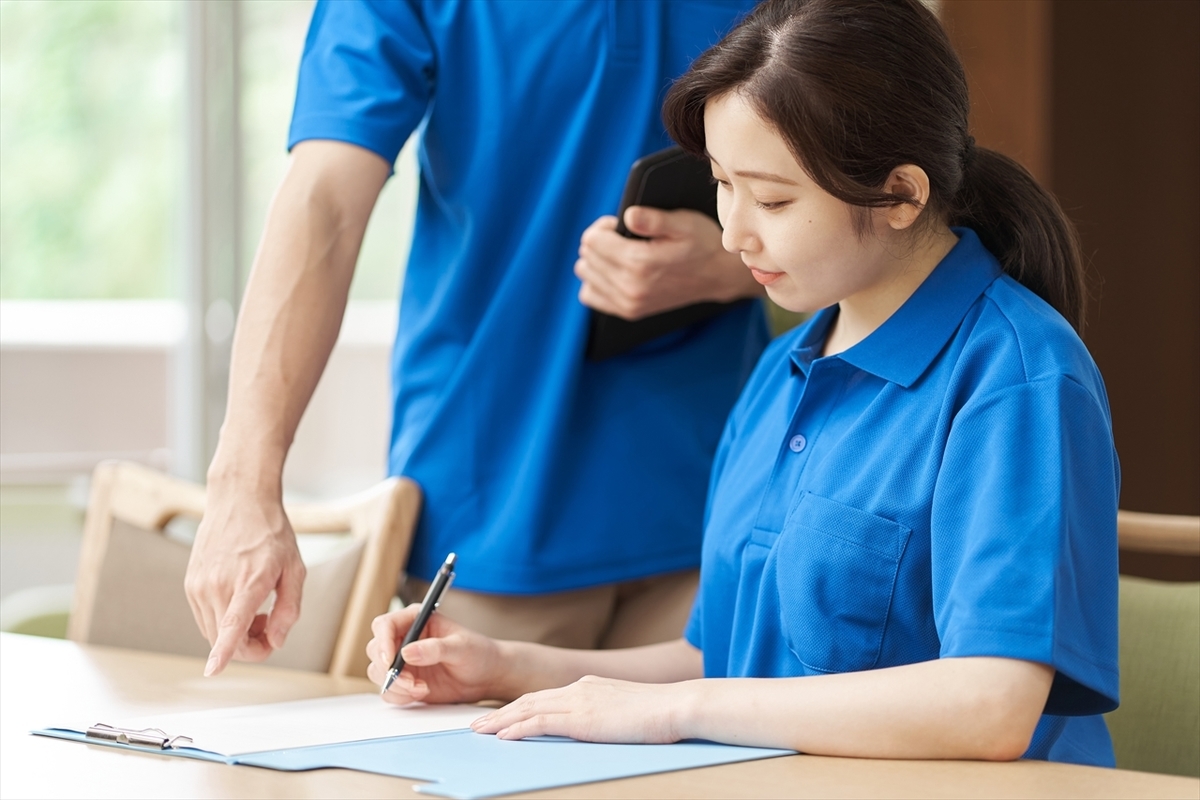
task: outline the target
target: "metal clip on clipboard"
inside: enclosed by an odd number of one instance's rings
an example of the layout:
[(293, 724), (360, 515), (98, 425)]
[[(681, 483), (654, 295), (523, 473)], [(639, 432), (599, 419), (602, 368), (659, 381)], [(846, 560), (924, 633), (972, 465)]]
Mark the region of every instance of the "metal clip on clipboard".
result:
[(100, 722), (86, 730), (86, 738), (128, 745), (151, 748), (160, 750), (173, 749), (191, 744), (193, 740), (189, 737), (183, 736), (171, 737), (162, 730), (154, 728), (136, 730), (117, 728)]

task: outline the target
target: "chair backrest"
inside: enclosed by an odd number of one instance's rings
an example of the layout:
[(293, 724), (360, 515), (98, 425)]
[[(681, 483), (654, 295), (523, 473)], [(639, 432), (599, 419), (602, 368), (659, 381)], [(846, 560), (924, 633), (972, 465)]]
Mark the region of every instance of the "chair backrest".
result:
[(1118, 514), (1118, 536), (1120, 549), (1136, 552), (1195, 557), (1200, 555), (1200, 516), (1192, 516), (1146, 513), (1121, 510)]
[[(1124, 575), (1120, 577), (1119, 619), (1121, 687), (1121, 707), (1106, 716), (1119, 768), (1200, 777), (1200, 583), (1160, 581)], [(1200, 517), (1148, 514), (1121, 511), (1118, 517), (1118, 534), (1122, 550), (1189, 556), (1200, 554)]]
[[(177, 518), (197, 520), (204, 514), (204, 488), (133, 463), (105, 462), (94, 471), (68, 636), (75, 641), (206, 657), (209, 646), (196, 627), (182, 586), (191, 545), (171, 535), (167, 526)], [(301, 617), (290, 633), (286, 645), (267, 659), (270, 664), (342, 675), (364, 676), (368, 661), (365, 652), (371, 618), (387, 610), (409, 550), (422, 496), (416, 484), (408, 479), (390, 479), (365, 492), (343, 500), (313, 505), (289, 505), (285, 512), (302, 543), (315, 540), (325, 545), (323, 558), (306, 558), (307, 571)]]

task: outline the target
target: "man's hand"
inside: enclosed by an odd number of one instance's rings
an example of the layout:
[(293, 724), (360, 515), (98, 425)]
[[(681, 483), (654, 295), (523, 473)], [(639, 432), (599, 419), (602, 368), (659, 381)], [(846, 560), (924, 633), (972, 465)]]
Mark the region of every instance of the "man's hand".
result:
[(625, 224), (630, 231), (649, 240), (628, 239), (616, 232), (616, 217), (606, 215), (596, 221), (583, 233), (575, 273), (583, 283), (579, 295), (582, 303), (599, 311), (632, 320), (702, 301), (730, 301), (742, 297), (759, 296), (762, 291), (738, 256), (722, 249), (720, 227), (705, 214), (689, 210), (665, 211), (635, 205), (625, 211)]
[[(284, 644), (289, 631), (299, 617), (302, 589), (306, 571), (299, 554), (294, 533), (279, 501), (248, 498), (210, 485), (205, 512), (190, 557), (185, 589), (197, 623), (213, 647), (205, 671), (206, 677), (221, 672), (232, 658), (260, 662)], [(269, 614), (258, 613), (273, 590), (276, 596)]]

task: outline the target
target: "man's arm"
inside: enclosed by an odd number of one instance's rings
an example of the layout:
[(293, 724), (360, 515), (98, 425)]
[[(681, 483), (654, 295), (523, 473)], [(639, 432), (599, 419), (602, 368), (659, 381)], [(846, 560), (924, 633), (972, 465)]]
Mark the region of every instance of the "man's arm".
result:
[[(372, 208), (389, 173), (389, 166), (380, 156), (352, 145), (329, 141), (305, 141), (293, 148), (290, 166), (274, 197), (243, 301), (233, 343), (227, 411), (216, 453), (209, 468), (206, 508), (191, 555), (184, 588), (201, 631), (213, 646), (204, 674), (219, 673), (231, 658), (262, 660), (282, 644), (299, 614), (305, 570), (282, 505), (282, 468), (297, 427), (337, 339), (357, 256)], [(269, 616), (257, 613), (273, 589), (277, 597)]]

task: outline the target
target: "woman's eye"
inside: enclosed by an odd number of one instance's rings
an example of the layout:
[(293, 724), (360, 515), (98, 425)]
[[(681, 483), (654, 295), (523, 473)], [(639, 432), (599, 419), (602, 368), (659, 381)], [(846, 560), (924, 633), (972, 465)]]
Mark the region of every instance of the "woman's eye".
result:
[(717, 178), (714, 176), (710, 178), (710, 182), (717, 185), (722, 188), (729, 190), (732, 187), (729, 181)]
[(760, 201), (756, 200), (755, 203), (758, 208), (765, 210), (777, 210), (787, 205), (791, 202), (787, 200), (777, 201)]

